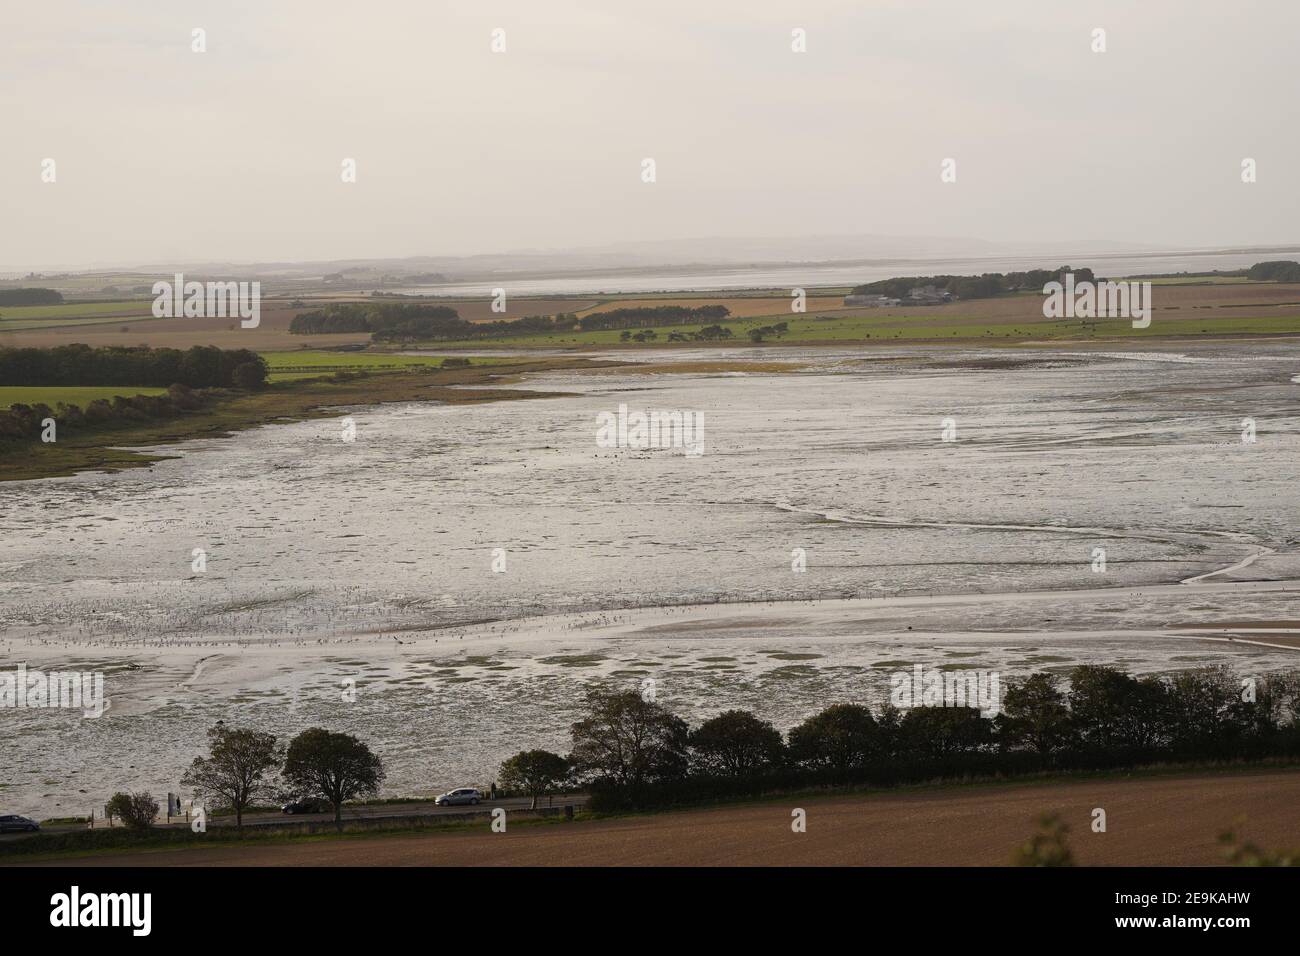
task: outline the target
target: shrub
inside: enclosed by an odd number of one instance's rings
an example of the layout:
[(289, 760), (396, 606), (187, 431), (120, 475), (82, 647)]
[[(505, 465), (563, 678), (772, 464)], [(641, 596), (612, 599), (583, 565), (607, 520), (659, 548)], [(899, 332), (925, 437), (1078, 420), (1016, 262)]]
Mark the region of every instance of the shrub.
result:
[(236, 388), (247, 390), (257, 390), (262, 388), (266, 385), (267, 370), (265, 364), (261, 362), (246, 362), (235, 367), (232, 373), (232, 385)]
[(746, 711), (730, 710), (707, 721), (691, 733), (689, 742), (694, 758), (693, 765), (709, 774), (741, 776), (767, 770), (782, 763), (785, 756), (785, 747), (780, 732), (771, 724)]
[(105, 813), (110, 817), (115, 817), (130, 829), (140, 830), (150, 828), (158, 815), (159, 806), (156, 800), (147, 792), (138, 792), (134, 794), (119, 792), (113, 795), (105, 806)]

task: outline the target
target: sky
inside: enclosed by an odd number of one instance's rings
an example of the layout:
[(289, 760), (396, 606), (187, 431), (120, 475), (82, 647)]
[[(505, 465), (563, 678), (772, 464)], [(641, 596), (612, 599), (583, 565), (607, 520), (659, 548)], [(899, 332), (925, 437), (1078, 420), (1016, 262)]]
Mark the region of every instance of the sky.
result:
[[(1169, 248), (1283, 244), (1300, 241), (1300, 152), (1294, 38), (1300, 30), (1300, 5), (1288, 0), (1144, 0), (1140, 3), (1073, 0), (789, 0), (676, 0), (370, 1), (133, 0), (114, 3), (46, 0), (10, 5), (0, 27), (0, 271), (195, 261), (251, 262), (491, 253), (709, 236), (788, 237), (850, 234), (960, 236), (1015, 243), (1090, 240)], [(1245, 158), (1255, 160), (1257, 182), (1241, 182)], [(356, 182), (343, 182), (343, 160), (356, 160)], [(795, 29), (806, 31), (806, 53), (791, 50)], [(192, 51), (194, 29), (205, 30), (206, 52)], [(955, 160), (956, 181), (941, 181), (945, 159)], [(646, 158), (655, 161), (655, 182), (642, 181)], [(504, 31), (505, 52), (491, 50), (496, 29)], [(1093, 52), (1097, 28), (1105, 30), (1105, 52)]]

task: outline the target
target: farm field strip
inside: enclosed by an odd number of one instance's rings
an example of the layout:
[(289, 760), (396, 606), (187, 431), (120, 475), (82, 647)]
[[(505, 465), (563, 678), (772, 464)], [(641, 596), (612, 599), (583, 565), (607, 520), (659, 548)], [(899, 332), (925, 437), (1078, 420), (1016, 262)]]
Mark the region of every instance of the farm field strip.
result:
[(42, 403), (54, 408), (59, 403), (82, 406), (98, 399), (112, 400), (115, 396), (160, 395), (166, 392), (165, 388), (128, 386), (0, 386), (0, 408), (7, 408), (14, 404), (32, 404)]

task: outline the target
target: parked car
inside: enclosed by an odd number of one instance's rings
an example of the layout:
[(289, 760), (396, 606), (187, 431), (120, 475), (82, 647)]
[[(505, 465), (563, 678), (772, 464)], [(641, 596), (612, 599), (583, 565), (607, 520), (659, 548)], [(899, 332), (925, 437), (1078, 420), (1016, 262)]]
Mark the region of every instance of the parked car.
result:
[(282, 807), (282, 812), (286, 814), (315, 813), (321, 813), (328, 812), (331, 808), (328, 802), (320, 798), (304, 797), (293, 800)]
[(444, 793), (436, 798), (435, 803), (438, 806), (467, 805), (477, 805), (482, 798), (482, 793), (475, 788), (461, 788)]
[(5, 815), (0, 817), (0, 833), (13, 832), (34, 832), (39, 831), (40, 827), (38, 823), (32, 819), (17, 815)]

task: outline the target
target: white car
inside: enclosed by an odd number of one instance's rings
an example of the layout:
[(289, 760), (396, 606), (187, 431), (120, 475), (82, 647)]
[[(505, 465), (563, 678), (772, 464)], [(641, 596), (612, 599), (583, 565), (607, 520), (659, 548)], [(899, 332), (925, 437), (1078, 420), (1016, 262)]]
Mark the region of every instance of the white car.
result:
[(435, 803), (438, 806), (469, 805), (477, 805), (482, 798), (482, 793), (475, 788), (461, 788), (444, 793), (436, 798)]

